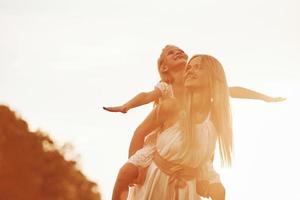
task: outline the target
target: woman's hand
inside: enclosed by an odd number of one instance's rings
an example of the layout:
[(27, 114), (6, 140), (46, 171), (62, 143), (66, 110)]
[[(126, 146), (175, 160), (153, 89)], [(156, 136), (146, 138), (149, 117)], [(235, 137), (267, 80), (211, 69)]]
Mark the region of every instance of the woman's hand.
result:
[(287, 98), (279, 97), (267, 97), (263, 99), (265, 102), (279, 102), (287, 100), (285, 99)]
[(198, 195), (208, 198), (209, 196), (209, 182), (207, 181), (197, 181), (196, 186), (196, 190)]

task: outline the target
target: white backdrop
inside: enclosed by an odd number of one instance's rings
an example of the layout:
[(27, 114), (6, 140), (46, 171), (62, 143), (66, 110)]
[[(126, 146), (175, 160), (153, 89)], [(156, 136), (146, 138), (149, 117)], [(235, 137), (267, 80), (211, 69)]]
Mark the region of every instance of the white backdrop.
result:
[(0, 103), (9, 105), (28, 121), (33, 129), (39, 128), (49, 133), (58, 143), (71, 142), (75, 147), (74, 152), (81, 155), (80, 164), (85, 174), (100, 185), (100, 189), (105, 199), (109, 199), (118, 169), (126, 160), (129, 143), (135, 128), (151, 110), (151, 105), (138, 108), (125, 115), (105, 112), (100, 107), (123, 103), (138, 92), (151, 90), (159, 78), (157, 71), (156, 62), (162, 48), (167, 44), (174, 44), (185, 50), (190, 56), (197, 53), (210, 53), (220, 60), (226, 70), (228, 81), (231, 86), (240, 85), (275, 96), (282, 96), (288, 99), (284, 102), (271, 104), (258, 101), (232, 100), (235, 152), (233, 167), (229, 169), (221, 169), (219, 159), (215, 159), (215, 165), (222, 178), (229, 200), (300, 199), (299, 184), (300, 172), (299, 149), (299, 131), (300, 69), (300, 25), (299, 2), (295, 0), (235, 1), (150, 1), (103, 1), (55, 0), (51, 1), (29, 0), (0, 0)]

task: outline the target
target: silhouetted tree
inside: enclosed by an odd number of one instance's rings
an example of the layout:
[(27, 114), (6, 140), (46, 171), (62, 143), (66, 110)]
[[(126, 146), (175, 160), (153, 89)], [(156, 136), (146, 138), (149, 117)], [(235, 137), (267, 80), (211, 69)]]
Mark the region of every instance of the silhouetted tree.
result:
[(65, 159), (61, 151), (55, 147), (54, 142), (46, 135), (37, 131), (31, 133), (26, 122), (20, 118), (6, 106), (0, 105), (0, 200), (101, 200), (96, 183), (89, 181), (81, 172), (77, 167), (75, 161), (69, 161)]

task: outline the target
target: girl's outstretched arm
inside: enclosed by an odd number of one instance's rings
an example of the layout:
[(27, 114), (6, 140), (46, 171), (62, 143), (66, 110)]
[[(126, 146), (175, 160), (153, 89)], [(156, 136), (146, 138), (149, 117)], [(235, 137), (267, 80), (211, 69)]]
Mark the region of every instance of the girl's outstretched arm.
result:
[(266, 102), (278, 102), (286, 100), (284, 99), (286, 98), (278, 97), (271, 97), (261, 93), (245, 88), (241, 87), (229, 87), (230, 96), (233, 98), (240, 98), (251, 99), (262, 100)]
[(103, 109), (108, 111), (111, 112), (120, 112), (125, 113), (129, 110), (136, 107), (155, 101), (160, 98), (162, 94), (160, 90), (157, 88), (156, 87), (153, 91), (147, 92), (142, 92), (137, 95), (130, 100), (126, 103), (121, 106), (109, 107), (103, 107)]

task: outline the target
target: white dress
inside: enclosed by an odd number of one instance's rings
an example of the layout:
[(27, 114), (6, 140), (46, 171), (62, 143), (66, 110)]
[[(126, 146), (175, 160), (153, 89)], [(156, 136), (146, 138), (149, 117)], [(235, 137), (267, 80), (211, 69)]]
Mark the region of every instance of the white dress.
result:
[(182, 157), (182, 149), (183, 135), (179, 122), (160, 133), (157, 137), (156, 144), (148, 144), (138, 151), (132, 156), (139, 162), (133, 163), (138, 166), (145, 167), (149, 166), (147, 172), (145, 181), (143, 185), (136, 185), (130, 188), (128, 200), (199, 200), (200, 198), (196, 192), (196, 179), (193, 179), (186, 182), (186, 186), (182, 188), (177, 188), (169, 182), (170, 177), (159, 169), (153, 160), (153, 154), (157, 151), (161, 157), (169, 161), (175, 161), (180, 164), (195, 168), (198, 167), (198, 169), (201, 173), (203, 177), (199, 177), (197, 178), (206, 180), (213, 179), (219, 179), (218, 174), (213, 170), (211, 162), (211, 157), (214, 152), (216, 141), (216, 134), (215, 129), (211, 121), (207, 119), (203, 123), (196, 125), (197, 141), (197, 150), (187, 156)]

